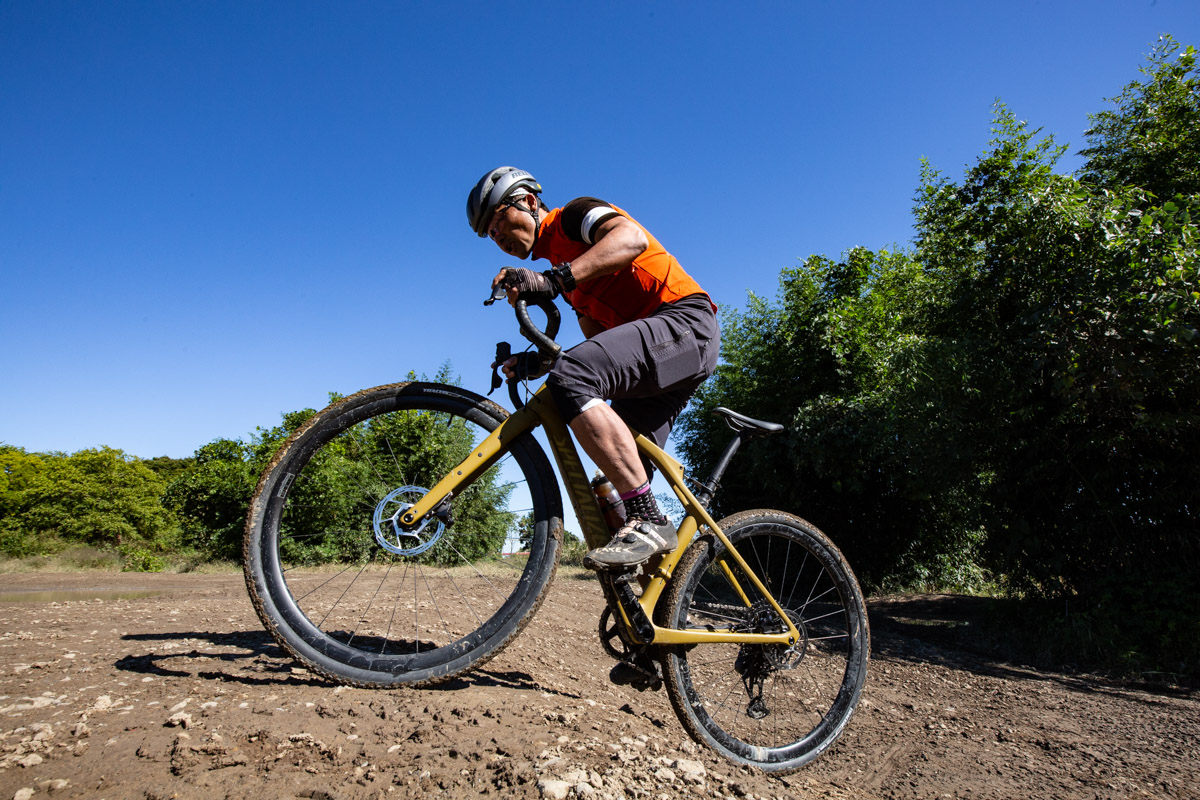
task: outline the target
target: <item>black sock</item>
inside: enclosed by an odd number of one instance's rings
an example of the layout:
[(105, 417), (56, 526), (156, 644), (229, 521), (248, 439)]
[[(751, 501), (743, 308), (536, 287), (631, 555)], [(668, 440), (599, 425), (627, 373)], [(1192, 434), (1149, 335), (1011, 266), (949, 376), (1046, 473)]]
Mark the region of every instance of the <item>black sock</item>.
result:
[(649, 489), (648, 481), (628, 496), (622, 495), (627, 519), (638, 518), (659, 525), (665, 524), (667, 520), (659, 508), (654, 495)]

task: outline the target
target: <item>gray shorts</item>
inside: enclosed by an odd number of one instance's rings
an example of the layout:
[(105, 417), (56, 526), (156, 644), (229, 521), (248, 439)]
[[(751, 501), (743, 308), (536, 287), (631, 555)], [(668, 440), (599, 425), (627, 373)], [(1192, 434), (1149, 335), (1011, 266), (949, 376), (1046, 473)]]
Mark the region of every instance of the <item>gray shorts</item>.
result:
[(673, 423), (701, 383), (715, 371), (720, 349), (720, 331), (708, 297), (699, 293), (661, 306), (650, 316), (602, 332), (563, 353), (547, 377), (547, 387), (565, 421), (571, 422), (591, 400), (611, 401), (611, 407), (634, 430), (664, 447)]

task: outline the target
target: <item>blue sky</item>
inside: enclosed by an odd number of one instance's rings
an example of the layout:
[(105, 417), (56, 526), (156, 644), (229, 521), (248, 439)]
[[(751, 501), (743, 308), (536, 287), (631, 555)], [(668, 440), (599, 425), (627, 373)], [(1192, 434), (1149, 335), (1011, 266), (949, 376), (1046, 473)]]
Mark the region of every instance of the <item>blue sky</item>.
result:
[(749, 292), (773, 296), (780, 270), (815, 252), (836, 257), (850, 247), (892, 248), (911, 240), (911, 208), (922, 157), (953, 178), (986, 147), (995, 99), (1077, 151), (1090, 114), (1132, 80), (1160, 33), (1200, 46), (1200, 14), (1194, 0), (1054, 2), (757, 2), (571, 3), (41, 2), (5, 0), (0, 9), (0, 440), (35, 452), (111, 445), (136, 456), (186, 456), (209, 441), (275, 425), (284, 411), (323, 406), (330, 391), (346, 393), (451, 365), (467, 387), (485, 392), (494, 342), (518, 339), (508, 310), (482, 307), (490, 277), (509, 259), (465, 224), (465, 194), (483, 172), (504, 163), (537, 175), (552, 207), (584, 193), (617, 202), (647, 226), (722, 305), (743, 307)]

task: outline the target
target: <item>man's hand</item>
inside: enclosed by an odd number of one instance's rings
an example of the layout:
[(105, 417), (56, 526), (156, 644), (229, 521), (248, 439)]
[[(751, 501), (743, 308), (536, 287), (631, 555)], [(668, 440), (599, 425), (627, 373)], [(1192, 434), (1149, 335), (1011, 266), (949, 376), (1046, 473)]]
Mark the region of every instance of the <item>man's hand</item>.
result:
[(518, 359), (517, 355), (508, 359), (501, 364), (493, 366), (500, 366), (501, 370), (509, 383), (515, 379), (516, 379), (516, 366)]
[(492, 368), (500, 367), (508, 383), (518, 380), (529, 380), (538, 378), (547, 373), (543, 369), (536, 352), (525, 352), (511, 357), (501, 363), (493, 363)]
[(503, 267), (492, 281), (493, 292), (497, 286), (502, 284), (507, 287), (507, 297), (510, 305), (515, 305), (516, 299), (523, 298), (529, 301), (536, 301), (543, 298), (553, 299), (559, 295), (558, 287), (545, 275), (526, 268)]

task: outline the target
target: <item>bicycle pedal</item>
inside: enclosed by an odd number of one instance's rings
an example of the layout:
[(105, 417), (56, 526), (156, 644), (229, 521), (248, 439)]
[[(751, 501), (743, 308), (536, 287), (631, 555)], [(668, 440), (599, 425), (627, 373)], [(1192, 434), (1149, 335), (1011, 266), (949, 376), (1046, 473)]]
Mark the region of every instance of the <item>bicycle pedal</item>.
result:
[(610, 671), (609, 678), (611, 682), (617, 685), (628, 685), (640, 692), (644, 692), (648, 689), (656, 691), (662, 687), (662, 680), (656, 671), (647, 670), (630, 661), (619, 661)]

